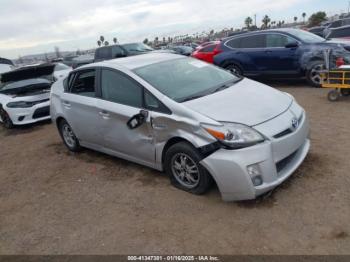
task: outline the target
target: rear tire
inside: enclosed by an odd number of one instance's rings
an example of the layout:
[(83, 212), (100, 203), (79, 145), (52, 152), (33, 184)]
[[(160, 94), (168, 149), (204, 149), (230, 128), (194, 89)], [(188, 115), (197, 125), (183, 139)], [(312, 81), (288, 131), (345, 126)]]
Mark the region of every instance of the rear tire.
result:
[(316, 62), (312, 62), (308, 67), (309, 68), (307, 71), (306, 76), (307, 82), (311, 85), (315, 87), (321, 87), (322, 81), (322, 79), (320, 73), (323, 68), (324, 70), (324, 62), (322, 61), (314, 61)]
[(1, 107), (0, 112), (0, 117), (2, 121), (4, 127), (8, 129), (12, 129), (14, 126), (14, 125), (10, 117), (7, 112), (3, 109)]
[(194, 194), (199, 195), (206, 193), (210, 188), (212, 184), (213, 180), (211, 176), (208, 172), (200, 163), (202, 158), (198, 151), (194, 147), (188, 143), (184, 142), (180, 142), (170, 147), (167, 151), (165, 155), (164, 167), (166, 172), (170, 179), (172, 185), (180, 189)]
[(242, 70), (238, 65), (234, 64), (230, 64), (226, 66), (225, 69), (231, 73), (239, 77), (243, 76), (243, 74), (244, 74)]
[(81, 147), (78, 140), (69, 124), (65, 120), (61, 120), (58, 124), (58, 126), (59, 132), (64, 143), (69, 150), (73, 152), (77, 152), (81, 151)]

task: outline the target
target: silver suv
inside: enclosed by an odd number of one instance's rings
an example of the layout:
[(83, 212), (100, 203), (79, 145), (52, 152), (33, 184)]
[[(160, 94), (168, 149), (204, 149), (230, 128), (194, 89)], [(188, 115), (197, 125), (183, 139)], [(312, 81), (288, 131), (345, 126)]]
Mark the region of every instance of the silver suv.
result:
[(163, 171), (167, 173), (173, 185), (183, 190), (196, 194), (203, 194), (209, 189), (212, 183), (216, 183), (225, 201), (253, 199), (279, 185), (291, 175), (302, 162), (309, 151), (310, 143), (308, 138), (309, 128), (305, 112), (297, 103), (292, 96), (246, 78), (238, 77), (226, 71), (201, 61), (172, 54), (154, 53), (118, 59), (87, 65), (75, 70), (64, 80), (60, 80), (53, 85), (51, 96), (51, 115), (66, 146), (72, 151), (79, 151), (82, 147), (86, 147)]

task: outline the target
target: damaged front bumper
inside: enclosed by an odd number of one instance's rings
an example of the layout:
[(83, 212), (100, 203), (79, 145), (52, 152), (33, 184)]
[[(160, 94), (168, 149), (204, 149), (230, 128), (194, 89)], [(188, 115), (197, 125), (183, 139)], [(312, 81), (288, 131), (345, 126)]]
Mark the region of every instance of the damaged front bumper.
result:
[[(286, 180), (301, 164), (307, 155), (310, 149), (309, 130), (308, 120), (305, 116), (300, 124), (299, 128), (292, 133), (277, 139), (271, 139), (255, 146), (237, 150), (220, 149), (202, 160), (201, 163), (209, 172), (215, 180), (220, 191), (224, 201), (233, 201), (254, 199), (259, 196), (271, 190)], [(281, 123), (281, 118), (288, 118), (288, 112), (275, 120), (277, 123)], [(258, 181), (253, 180), (258, 177)], [(271, 125), (270, 122), (265, 125)]]

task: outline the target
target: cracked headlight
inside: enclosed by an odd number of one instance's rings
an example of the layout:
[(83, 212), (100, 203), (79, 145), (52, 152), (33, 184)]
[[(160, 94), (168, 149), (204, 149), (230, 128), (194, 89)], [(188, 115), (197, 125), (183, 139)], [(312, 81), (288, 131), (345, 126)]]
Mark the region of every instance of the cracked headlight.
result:
[(225, 122), (221, 122), (222, 126), (216, 126), (205, 124), (201, 124), (204, 129), (211, 135), (214, 137), (224, 145), (228, 147), (233, 149), (237, 149), (252, 146), (259, 143), (265, 141), (265, 138), (258, 132), (252, 128), (242, 124), (231, 123)]

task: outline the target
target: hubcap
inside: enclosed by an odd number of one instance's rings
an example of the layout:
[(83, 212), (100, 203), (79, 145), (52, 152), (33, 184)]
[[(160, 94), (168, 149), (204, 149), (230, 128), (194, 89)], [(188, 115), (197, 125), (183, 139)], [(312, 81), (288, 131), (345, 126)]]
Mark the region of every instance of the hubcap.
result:
[(240, 70), (235, 66), (231, 66), (226, 69), (231, 73), (235, 75), (240, 76), (242, 75)]
[(65, 124), (64, 124), (62, 128), (62, 133), (64, 140), (68, 146), (72, 148), (75, 147), (76, 143), (76, 139), (74, 134), (69, 125)]
[(197, 165), (193, 160), (193, 159), (186, 154), (182, 153), (177, 153), (179, 154), (174, 155), (171, 162), (172, 167), (172, 171), (175, 178), (179, 183), (187, 188), (191, 189), (196, 187), (199, 183), (200, 177), (199, 170)]
[(320, 65), (316, 65), (311, 69), (310, 76), (310, 80), (314, 83), (318, 85), (321, 84), (321, 80), (322, 80), (321, 76), (321, 72), (323, 68), (323, 64), (318, 64)]

